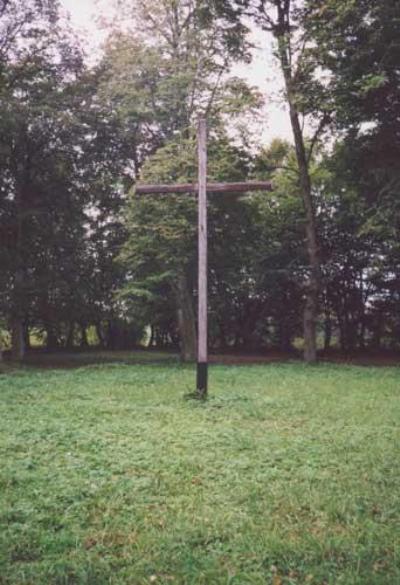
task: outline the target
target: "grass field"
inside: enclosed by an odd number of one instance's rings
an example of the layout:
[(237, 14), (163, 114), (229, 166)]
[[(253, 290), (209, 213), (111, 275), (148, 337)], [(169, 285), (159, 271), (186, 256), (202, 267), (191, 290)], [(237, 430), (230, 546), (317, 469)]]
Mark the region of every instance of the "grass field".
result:
[(211, 398), (204, 404), (182, 398), (193, 386), (194, 370), (170, 363), (133, 365), (121, 364), (92, 365), (73, 369), (25, 369), (0, 375), (1, 430), (0, 435), (0, 584), (58, 585), (223, 584), (247, 585), (330, 584), (395, 585), (400, 583), (400, 369), (325, 365), (306, 367), (299, 363), (246, 366), (214, 366), (211, 371)]

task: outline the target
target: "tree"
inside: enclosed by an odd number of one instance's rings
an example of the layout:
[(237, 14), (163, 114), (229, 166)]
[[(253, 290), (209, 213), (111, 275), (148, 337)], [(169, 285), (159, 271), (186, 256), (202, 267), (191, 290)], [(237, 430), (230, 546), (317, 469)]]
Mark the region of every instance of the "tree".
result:
[[(0, 25), (3, 35), (0, 50), (0, 99), (2, 103), (1, 132), (2, 137), (1, 152), (2, 182), (1, 186), (2, 198), (2, 220), (12, 220), (3, 231), (6, 242), (6, 265), (11, 271), (12, 279), (9, 288), (9, 309), (14, 357), (19, 360), (23, 357), (24, 349), (23, 326), (28, 276), (26, 269), (25, 258), (27, 239), (26, 227), (31, 219), (29, 215), (30, 202), (35, 199), (35, 187), (31, 184), (32, 170), (32, 158), (37, 154), (27, 140), (28, 134), (35, 136), (38, 130), (39, 115), (34, 121), (34, 106), (30, 112), (31, 98), (36, 100), (36, 114), (40, 108), (41, 124), (46, 127), (46, 108), (42, 98), (44, 88), (49, 89), (55, 81), (57, 74), (53, 65), (55, 49), (60, 60), (58, 68), (59, 74), (71, 66), (71, 60), (76, 61), (76, 54), (65, 50), (63, 43), (56, 44), (57, 33), (56, 28), (57, 6), (55, 2), (23, 2), (15, 1), (3, 2), (0, 14)], [(13, 250), (12, 254), (7, 252), (10, 246)]]
[[(129, 144), (116, 117), (102, 107), (97, 95), (98, 83), (97, 71), (89, 73), (84, 68), (80, 48), (56, 19), (56, 11), (47, 21), (39, 3), (16, 4), (18, 18), (24, 16), (29, 24), (22, 37), (14, 39), (14, 48), (9, 48), (2, 63), (0, 100), (2, 105), (0, 151), (1, 185), (0, 227), (4, 244), (1, 249), (4, 280), (2, 284), (2, 311), (12, 331), (13, 356), (17, 359), (23, 358), (29, 327), (35, 326), (45, 333), (48, 347), (55, 347), (65, 338), (71, 340), (74, 328), (79, 326), (84, 342), (88, 323), (99, 325), (103, 319), (116, 322), (119, 318), (111, 296), (123, 277), (113, 261), (124, 235), (120, 220), (126, 170), (129, 163)], [(8, 11), (7, 22), (14, 23), (15, 11)], [(40, 30), (40, 40), (36, 46), (30, 35), (36, 36)]]
[[(322, 83), (317, 79), (317, 64), (310, 46), (310, 39), (305, 26), (307, 11), (303, 10), (302, 3), (291, 0), (283, 0), (232, 2), (221, 0), (218, 5), (222, 13), (232, 12), (232, 5), (236, 8), (236, 18), (240, 18), (245, 14), (252, 17), (261, 28), (272, 35), (276, 43), (276, 54), (284, 80), (285, 98), (289, 112), (295, 147), (298, 172), (298, 188), (304, 205), (306, 245), (309, 265), (308, 273), (304, 285), (305, 297), (304, 312), (304, 359), (310, 363), (316, 361), (316, 331), (318, 316), (318, 299), (321, 286), (321, 273), (316, 214), (310, 174), (310, 163), (314, 147), (330, 118), (330, 105)], [(304, 119), (307, 115), (314, 121), (315, 131), (311, 139), (306, 141), (304, 130)]]
[[(160, 288), (164, 286), (163, 293), (175, 299), (177, 322), (181, 340), (182, 358), (186, 361), (195, 359), (196, 351), (195, 318), (193, 307), (193, 292), (195, 285), (197, 211), (195, 199), (187, 195), (151, 197), (137, 197), (133, 194), (129, 204), (127, 227), (129, 236), (122, 254), (122, 259), (128, 271), (129, 277), (124, 296), (135, 300), (139, 305), (156, 303)], [(162, 148), (145, 163), (142, 172), (142, 181), (154, 183), (194, 181), (197, 175), (196, 142), (195, 137), (171, 143)], [(229, 254), (229, 244), (235, 237), (233, 232), (228, 241), (223, 237), (232, 225), (230, 218), (238, 216), (238, 204), (233, 202), (231, 197), (222, 195), (209, 202), (210, 218), (210, 266), (211, 278), (210, 291), (218, 288), (218, 276), (221, 254), (226, 258)], [(243, 178), (248, 171), (245, 154), (231, 145), (225, 137), (209, 141), (209, 179), (217, 181)]]
[[(260, 100), (259, 96), (239, 80), (226, 78), (232, 58), (232, 48), (226, 43), (227, 33), (217, 20), (210, 18), (204, 2), (160, 0), (149, 7), (140, 2), (127, 2), (123, 4), (128, 14), (134, 13), (135, 32), (130, 31), (109, 44), (103, 64), (103, 98), (115, 111), (135, 138), (133, 174), (136, 178), (150, 153), (158, 152), (157, 156), (165, 156), (164, 148), (176, 148), (176, 136), (188, 141), (197, 116), (206, 114), (213, 123), (214, 132), (220, 132), (224, 114), (230, 113), (232, 121), (247, 109), (257, 109)], [(195, 352), (195, 326), (192, 297), (193, 282), (184, 259), (188, 249), (178, 245), (173, 254), (181, 256), (182, 269), (179, 273), (176, 264), (173, 269), (174, 277), (170, 282), (177, 300), (184, 359), (194, 358)], [(186, 217), (187, 227), (181, 228), (189, 209), (182, 209), (180, 204), (173, 204), (167, 209), (143, 205), (142, 212), (148, 211), (147, 222), (154, 211), (154, 224), (159, 226), (160, 212), (165, 213), (172, 230), (186, 229), (192, 233), (195, 219)], [(170, 181), (176, 172), (180, 173), (181, 155), (168, 152), (168, 156), (176, 156), (174, 171), (164, 172), (152, 157), (152, 165), (146, 164), (141, 179), (158, 178)], [(155, 273), (163, 272), (161, 265), (169, 260), (160, 257), (152, 259)], [(244, 45), (239, 34), (236, 49), (244, 53)], [(165, 249), (171, 253), (172, 242), (164, 241)], [(183, 173), (192, 178), (195, 167), (192, 162), (192, 171)], [(125, 253), (125, 260), (135, 257), (136, 252), (131, 256)], [(133, 251), (136, 245), (130, 240)]]
[[(353, 245), (346, 244), (342, 249), (347, 258), (343, 265), (358, 273), (358, 285), (352, 285), (358, 299), (364, 296), (363, 307), (359, 302), (362, 325), (357, 325), (347, 316), (350, 331), (359, 329), (365, 333), (368, 325), (374, 329), (375, 346), (385, 330), (385, 314), (388, 324), (393, 321), (389, 316), (398, 310), (400, 293), (398, 199), (400, 184), (398, 161), (400, 154), (400, 124), (398, 114), (400, 99), (400, 88), (398, 66), (400, 51), (398, 40), (400, 32), (400, 7), (397, 1), (387, 0), (378, 3), (367, 0), (351, 3), (340, 0), (322, 0), (307, 3), (307, 30), (314, 43), (314, 56), (325, 75), (326, 91), (331, 97), (331, 106), (335, 114), (334, 121), (341, 137), (329, 164), (337, 191), (337, 205), (342, 219), (333, 232), (339, 237), (353, 240)], [(392, 330), (395, 336), (396, 326), (391, 325)], [(352, 308), (353, 319), (357, 312)], [(342, 298), (349, 298), (341, 291)], [(353, 259), (348, 258), (353, 250)], [(365, 296), (369, 290), (368, 302)]]
[[(187, 138), (199, 115), (207, 115), (213, 128), (222, 121), (221, 114), (229, 111), (232, 121), (253, 103), (256, 109), (260, 98), (241, 81), (227, 76), (234, 58), (246, 58), (246, 47), (241, 34), (235, 36), (234, 32), (241, 29), (241, 24), (234, 24), (228, 34), (219, 19), (212, 19), (206, 4), (199, 0), (159, 0), (149, 5), (132, 0), (125, 0), (121, 8), (124, 19), (124, 31), (112, 32), (106, 48), (102, 66), (103, 75), (102, 96), (109, 108), (116, 112), (133, 138), (133, 173), (137, 175), (145, 158), (178, 134)], [(236, 97), (238, 111), (234, 112), (233, 101)]]

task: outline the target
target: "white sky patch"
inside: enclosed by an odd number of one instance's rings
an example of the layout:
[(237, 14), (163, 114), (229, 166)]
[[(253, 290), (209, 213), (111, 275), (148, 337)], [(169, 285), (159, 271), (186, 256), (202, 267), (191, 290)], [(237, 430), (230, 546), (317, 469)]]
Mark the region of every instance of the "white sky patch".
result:
[[(236, 65), (233, 69), (233, 74), (244, 79), (250, 84), (259, 88), (265, 97), (265, 123), (260, 126), (260, 137), (255, 137), (260, 143), (267, 144), (276, 137), (292, 141), (292, 136), (288, 114), (282, 103), (280, 96), (282, 89), (282, 78), (272, 52), (271, 40), (263, 33), (259, 31), (254, 31), (252, 40), (256, 46), (253, 52), (253, 62), (249, 65)], [(78, 35), (83, 41), (89, 62), (94, 61), (100, 52), (107, 34), (102, 22), (113, 19), (113, 10), (108, 0), (61, 0), (61, 4), (70, 15), (71, 22)]]

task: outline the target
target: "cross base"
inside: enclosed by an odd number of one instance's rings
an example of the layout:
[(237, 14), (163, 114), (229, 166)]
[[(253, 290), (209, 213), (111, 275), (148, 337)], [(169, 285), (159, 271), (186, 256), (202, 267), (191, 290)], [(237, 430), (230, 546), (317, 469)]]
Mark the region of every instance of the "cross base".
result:
[(197, 393), (199, 398), (205, 398), (207, 394), (208, 388), (208, 362), (197, 362)]

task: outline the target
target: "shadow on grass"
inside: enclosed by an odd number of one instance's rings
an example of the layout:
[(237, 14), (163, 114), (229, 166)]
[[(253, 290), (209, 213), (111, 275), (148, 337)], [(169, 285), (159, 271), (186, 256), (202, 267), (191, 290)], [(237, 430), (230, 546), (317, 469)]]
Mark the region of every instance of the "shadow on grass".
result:
[[(16, 364), (11, 361), (9, 352), (5, 352), (3, 362), (0, 366), (0, 373), (7, 373), (19, 367), (24, 367), (42, 369), (74, 369), (89, 366), (113, 364), (136, 365), (144, 365), (148, 364), (159, 365), (176, 364), (180, 363), (180, 357), (178, 352), (142, 349), (121, 351), (101, 350), (94, 348), (89, 350), (61, 351), (48, 351), (41, 349), (30, 350), (21, 364)], [(336, 351), (320, 352), (318, 363), (334, 363), (340, 365), (375, 366), (400, 366), (400, 354), (396, 352), (362, 352), (347, 354)], [(258, 365), (302, 361), (301, 354), (297, 352), (289, 352), (269, 351), (262, 354), (258, 353), (229, 353), (211, 354), (209, 358), (210, 364), (229, 365)]]
[[(93, 365), (120, 364), (128, 365), (151, 364), (175, 364), (179, 362), (179, 354), (170, 352), (150, 351), (143, 350), (121, 351), (99, 350), (86, 351), (56, 352), (51, 352), (40, 350), (32, 350), (28, 352), (20, 366), (24, 367), (44, 369), (74, 369)], [(10, 361), (9, 356), (5, 355), (6, 359), (4, 365), (4, 370), (8, 371), (18, 366)]]

